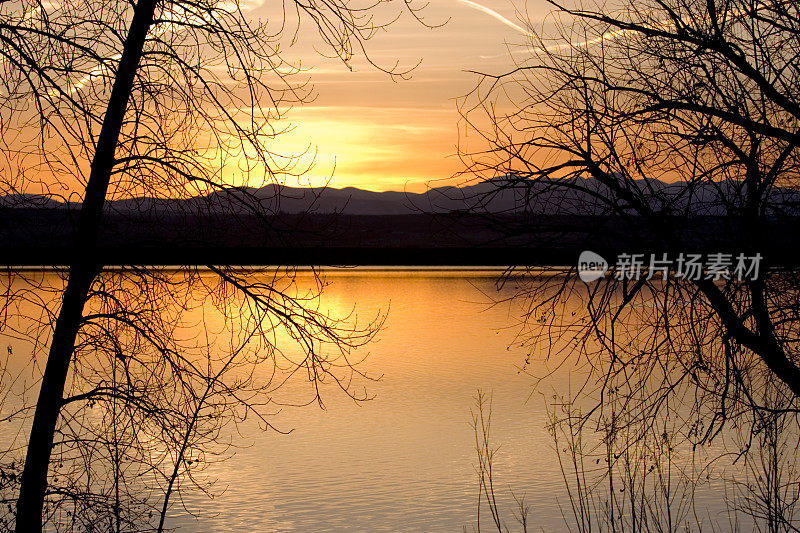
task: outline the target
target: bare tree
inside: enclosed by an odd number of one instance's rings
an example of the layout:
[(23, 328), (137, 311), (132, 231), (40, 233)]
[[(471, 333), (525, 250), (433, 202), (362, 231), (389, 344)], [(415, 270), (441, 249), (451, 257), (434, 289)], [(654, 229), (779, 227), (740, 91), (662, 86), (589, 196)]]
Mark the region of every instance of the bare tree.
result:
[[(485, 75), (478, 89), (464, 102), (464, 115), (491, 145), (487, 151), (469, 155), (469, 171), (484, 177), (502, 177), (492, 195), (509, 188), (522, 190), (528, 209), (554, 190), (576, 191), (593, 201), (598, 220), (617, 216), (634, 234), (648, 234), (652, 250), (680, 250), (686, 224), (713, 208), (740, 223), (737, 244), (745, 251), (759, 250), (769, 221), (787, 212), (786, 195), (797, 189), (798, 157), (798, 96), (796, 46), (800, 39), (800, 20), (795, 5), (784, 2), (687, 2), (679, 1), (627, 2), (616, 11), (555, 5), (558, 39), (534, 32), (525, 52), (531, 56), (511, 72), (498, 76)], [(714, 427), (740, 405), (762, 407), (752, 393), (769, 381), (783, 392), (779, 406), (793, 411), (800, 387), (797, 347), (798, 287), (794, 271), (764, 269), (756, 279), (737, 280), (730, 272), (712, 277), (705, 272), (696, 280), (647, 275), (647, 268), (639, 280), (615, 273), (588, 287), (573, 277), (535, 284), (528, 316), (538, 326), (530, 339), (546, 351), (564, 348), (564, 343), (550, 342), (568, 333), (583, 350), (606, 354), (603, 373), (610, 377), (630, 372), (642, 374), (631, 383), (644, 383), (664, 364), (683, 371), (657, 377), (667, 393), (675, 387), (674, 379), (691, 380), (699, 389), (718, 396)], [(564, 302), (575, 292), (585, 292), (586, 300), (578, 309)], [(714, 191), (712, 205), (699, 196), (699, 191)], [(581, 311), (577, 320), (562, 310)], [(490, 127), (480, 126), (488, 115)]]
[[(552, 211), (599, 226), (611, 219), (651, 252), (680, 251), (687, 245), (687, 230), (716, 218), (734, 229), (736, 251), (754, 254), (766, 246), (776, 226), (795, 219), (800, 167), (800, 14), (796, 3), (777, 0), (630, 0), (615, 4), (550, 2), (555, 12), (539, 27), (530, 22), (525, 44), (511, 50), (517, 66), (504, 74), (483, 73), (478, 87), (461, 102), (463, 119), (485, 140), (487, 149), (464, 154), (467, 175), (493, 179), (489, 198), (513, 193), (518, 200), (514, 216), (494, 217), (512, 233), (552, 238), (554, 229), (548, 217), (520, 216)], [(582, 380), (578, 408), (569, 410), (566, 420), (580, 412), (580, 425), (573, 421), (567, 431), (606, 428), (610, 435), (644, 438), (666, 417), (675, 422), (667, 436), (706, 444), (729, 428), (746, 428), (739, 452), (769, 440), (776, 426), (796, 436), (800, 377), (798, 345), (800, 299), (797, 271), (771, 264), (767, 256), (758, 276), (738, 280), (730, 271), (717, 275), (705, 271), (696, 279), (677, 276), (674, 266), (663, 276), (646, 265), (637, 279), (613, 267), (606, 278), (586, 285), (574, 275), (538, 277), (534, 272), (522, 291), (527, 303), (522, 337), (531, 349), (530, 370), (541, 377), (559, 366), (577, 365)], [(762, 512), (773, 524), (792, 529), (787, 506)], [(769, 501), (793, 502), (791, 493)], [(782, 421), (764, 422), (779, 414)]]
[[(102, 524), (118, 531), (142, 516), (141, 504), (155, 511), (161, 530), (172, 493), (200, 460), (193, 456), (214, 443), (225, 421), (248, 413), (262, 416), (279, 381), (259, 381), (254, 369), (265, 364), (274, 366), (273, 377), (285, 379), (284, 373), (305, 372), (317, 400), (321, 383), (332, 380), (355, 398), (349, 384), (354, 371), (347, 357), (349, 348), (369, 340), (379, 322), (357, 325), (318, 310), (317, 291), (303, 293), (293, 289), (291, 271), (264, 276), (245, 269), (191, 267), (182, 273), (139, 268), (106, 269), (97, 249), (107, 201), (136, 195), (162, 198), (204, 195), (242, 206), (267, 226), (280, 214), (242, 185), (257, 187), (303, 171), (297, 154), (274, 154), (269, 144), (281, 131), (280, 121), (291, 105), (306, 101), (311, 91), (298, 66), (283, 60), (283, 48), (309, 20), (331, 54), (346, 61), (363, 50), (364, 42), (396, 18), (382, 15), (381, 2), (361, 4), (337, 1), (282, 2), (282, 19), (276, 26), (248, 15), (246, 2), (141, 0), (126, 2), (20, 0), (0, 2), (0, 115), (3, 194), (33, 194), (80, 203), (73, 243), (73, 260), (59, 282), (8, 270), (3, 303), (4, 333), (33, 339), (35, 349), (47, 352), (26, 446), (16, 509), (16, 531), (41, 531), (43, 519), (57, 526), (85, 529)], [(202, 306), (215, 306), (230, 337), (227, 347), (210, 335), (204, 343), (185, 334), (188, 319), (207, 331)], [(164, 495), (162, 506), (136, 500), (142, 471), (157, 473), (148, 489)], [(301, 346), (303, 357), (281, 357), (280, 336)], [(32, 408), (22, 405), (10, 416), (23, 418)], [(331, 343), (340, 349), (322, 355), (321, 343)], [(399, 7), (417, 17), (417, 9), (404, 0)], [(390, 76), (402, 76), (408, 71), (385, 68)], [(97, 472), (114, 473), (106, 484)], [(122, 496), (132, 505), (124, 515)]]

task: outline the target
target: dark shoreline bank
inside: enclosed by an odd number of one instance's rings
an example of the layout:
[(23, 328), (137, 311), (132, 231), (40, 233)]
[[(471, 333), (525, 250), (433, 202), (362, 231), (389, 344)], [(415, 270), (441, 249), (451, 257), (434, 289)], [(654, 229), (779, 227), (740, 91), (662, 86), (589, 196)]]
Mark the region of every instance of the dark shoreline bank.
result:
[[(552, 267), (573, 268), (577, 263), (579, 254), (583, 249), (507, 248), (291, 248), (247, 247), (140, 247), (98, 247), (92, 261), (99, 265), (141, 266), (220, 265), (243, 266), (329, 266), (488, 267), (504, 268), (511, 266)], [(63, 267), (72, 264), (78, 258), (74, 249), (69, 247), (0, 247), (0, 267), (11, 268), (38, 267)], [(770, 249), (758, 250), (766, 267), (800, 268), (800, 250), (796, 249)], [(642, 253), (646, 255), (668, 253), (672, 259), (678, 254), (663, 250), (590, 248), (612, 262), (620, 253)], [(735, 255), (746, 251), (728, 248), (688, 251), (706, 254), (722, 252)]]
[(725, 216), (715, 217), (666, 218), (662, 221), (675, 231), (676, 241), (665, 243), (642, 221), (632, 218), (585, 216), (485, 216), (458, 213), (401, 215), (300, 215), (282, 214), (266, 219), (249, 216), (227, 216), (220, 214), (107, 214), (92, 258), (79, 257), (73, 244), (74, 216), (63, 209), (0, 209), (0, 267), (56, 267), (88, 259), (103, 265), (229, 265), (276, 266), (299, 265), (338, 266), (403, 266), (504, 267), (511, 265), (540, 267), (575, 266), (582, 250), (593, 250), (612, 263), (620, 253), (667, 254), (673, 259), (680, 253), (762, 254), (765, 266), (800, 268), (800, 216), (768, 220), (756, 233), (740, 219)]

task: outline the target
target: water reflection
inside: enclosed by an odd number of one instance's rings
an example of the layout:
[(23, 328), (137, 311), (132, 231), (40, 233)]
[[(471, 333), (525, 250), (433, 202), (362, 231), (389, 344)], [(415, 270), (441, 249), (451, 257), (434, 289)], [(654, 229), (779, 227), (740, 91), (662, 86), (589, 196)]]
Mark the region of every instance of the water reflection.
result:
[[(499, 271), (471, 270), (342, 269), (325, 272), (326, 285), (320, 299), (313, 299), (319, 287), (312, 272), (301, 271), (289, 279), (280, 278), (283, 290), (312, 302), (315, 309), (328, 316), (368, 323), (388, 310), (386, 321), (376, 340), (349, 354), (361, 374), (352, 375), (350, 391), (373, 399), (358, 403), (328, 380), (321, 389), (324, 409), (314, 402), (314, 392), (303, 375), (281, 376), (270, 363), (259, 367), (256, 381), (282, 383), (280, 388), (270, 393), (269, 422), (283, 432), (265, 431), (253, 416), (225, 429), (220, 440), (233, 446), (220, 462), (210, 451), (194, 474), (211, 485), (212, 500), (198, 492), (187, 493), (173, 506), (167, 526), (185, 526), (186, 531), (457, 531), (475, 525), (478, 500), (475, 442), (470, 414), (477, 388), (493, 393), (492, 441), (500, 445), (494, 464), (498, 502), (507, 518), (515, 506), (512, 491), (531, 505), (530, 523), (546, 530), (563, 530), (570, 506), (552, 436), (547, 432), (548, 414), (563, 396), (572, 397), (589, 373), (564, 351), (576, 333), (571, 321), (587, 304), (585, 291), (572, 291), (557, 311), (567, 319), (565, 328), (550, 327), (538, 346), (552, 348), (552, 373), (538, 387), (529, 373), (542, 374), (544, 352), (529, 353), (533, 337), (519, 327), (527, 305), (524, 299), (505, 299), (517, 293), (514, 279), (498, 290)], [(201, 291), (184, 299), (193, 302), (183, 313), (183, 340), (197, 338), (223, 348), (242, 332), (232, 325), (245, 316), (221, 317), (218, 300)], [(708, 476), (700, 485), (687, 488), (698, 507), (691, 511), (709, 525), (725, 518), (724, 484)], [(689, 442), (677, 442), (673, 465), (697, 467), (706, 475), (704, 460), (726, 453), (719, 441), (695, 455)], [(631, 304), (630, 336), (634, 339), (647, 331), (651, 302), (646, 299)], [(306, 355), (285, 330), (275, 329), (273, 338), (285, 361), (298, 361)], [(18, 371), (30, 361), (33, 345), (5, 338), (13, 353), (9, 368)], [(62, 282), (56, 274), (38, 273), (42, 299), (58, 295)], [(153, 433), (146, 441), (151, 458), (168, 460), (171, 453)], [(4, 423), (0, 436), (6, 444), (27, 434), (26, 428)], [(602, 435), (594, 434), (583, 442), (593, 459), (602, 447)], [(35, 379), (36, 367), (11, 388), (22, 394)], [(735, 456), (715, 463), (736, 473)], [(641, 465), (652, 466), (654, 451), (647, 450)], [(592, 472), (602, 472), (601, 458), (591, 461)], [(279, 279), (270, 271), (262, 273), (265, 282)], [(679, 413), (680, 406), (670, 405), (671, 412)], [(237, 305), (227, 302), (226, 313)], [(485, 512), (483, 526), (491, 526)], [(202, 349), (190, 357), (203, 357)], [(34, 320), (45, 325), (47, 317)]]
[[(220, 515), (195, 522), (185, 517), (173, 521), (210, 531), (423, 531), (454, 531), (474, 522), (477, 499), (474, 441), (469, 414), (477, 387), (494, 391), (495, 436), (502, 444), (497, 469), (505, 484), (543, 504), (537, 508), (537, 521), (543, 525), (562, 523), (554, 498), (560, 492), (560, 476), (545, 429), (546, 417), (543, 400), (538, 395), (525, 403), (531, 392), (531, 379), (518, 371), (525, 358), (522, 347), (511, 348), (517, 330), (509, 328), (518, 314), (509, 304), (492, 306), (486, 295), (496, 293), (496, 273), (445, 271), (355, 271), (330, 274), (320, 308), (347, 314), (356, 302), (358, 315), (373, 316), (378, 309), (390, 309), (385, 326), (378, 339), (361, 350), (369, 354), (360, 368), (369, 374), (382, 377), (380, 381), (359, 383), (375, 398), (360, 405), (330, 390), (323, 411), (315, 407), (285, 409), (271, 420), (281, 429), (295, 429), (289, 436), (245, 430), (242, 441), (250, 444), (231, 460), (215, 466), (213, 472), (226, 492), (211, 503), (199, 497), (190, 503), (205, 516), (214, 511)], [(501, 486), (502, 497), (510, 504), (510, 493)], [(302, 395), (302, 383), (288, 384)]]

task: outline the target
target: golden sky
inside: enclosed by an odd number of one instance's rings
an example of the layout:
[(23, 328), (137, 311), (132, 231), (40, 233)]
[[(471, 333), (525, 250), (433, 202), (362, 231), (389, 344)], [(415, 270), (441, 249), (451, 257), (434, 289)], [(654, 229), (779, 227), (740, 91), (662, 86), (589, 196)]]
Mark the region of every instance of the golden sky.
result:
[[(433, 0), (420, 14), (432, 28), (419, 23), (403, 8), (404, 1), (378, 2), (374, 12), (379, 24), (400, 17), (365, 43), (370, 62), (359, 52), (347, 65), (339, 58), (324, 57), (327, 49), (309, 19), (296, 28), (285, 17), (284, 7), (295, 5), (291, 1), (239, 0), (247, 15), (286, 38), (281, 43), (284, 60), (300, 65), (314, 88), (312, 100), (295, 106), (280, 123), (270, 125), (276, 130), (289, 130), (268, 144), (267, 152), (291, 156), (303, 154), (294, 169), (309, 169), (301, 175), (280, 180), (290, 186), (358, 187), (366, 190), (423, 192), (427, 186), (442, 185), (464, 167), (457, 155), (459, 146), (470, 146), (478, 137), (469, 133), (459, 119), (456, 99), (470, 92), (480, 79), (473, 71), (500, 74), (513, 68), (512, 50), (517, 60), (525, 60), (526, 24), (540, 25), (552, 8), (541, 0), (487, 0)], [(15, 169), (16, 160), (0, 166), (0, 173), (11, 171), (18, 189), (36, 193), (45, 191), (71, 197), (81, 195), (87, 175), (89, 153), (72, 154), (67, 159), (48, 155), (47, 162), (64, 160), (55, 167), (35, 163), (27, 173)], [(251, 166), (252, 154), (231, 155), (212, 169), (229, 184), (251, 184), (250, 177), (263, 178), (267, 171)], [(43, 143), (50, 143), (49, 133), (39, 128), (28, 129), (29, 114), (21, 113), (15, 124), (15, 137), (5, 132), (3, 140), (20, 146), (25, 155), (41, 133)], [(69, 91), (83, 91), (93, 87), (88, 78), (104, 69), (100, 68), (72, 83)], [(404, 70), (416, 66), (408, 79), (393, 78), (375, 66)], [(144, 193), (123, 183), (110, 191), (113, 197)], [(54, 174), (60, 188), (55, 191), (52, 184)], [(38, 5), (51, 7), (58, 3), (46, 2)], [(414, 0), (416, 6), (421, 6), (426, 0)], [(75, 168), (73, 156), (80, 160)]]
[[(550, 10), (543, 0), (529, 1), (523, 17), (508, 0), (435, 0), (423, 12), (426, 22), (433, 24), (449, 21), (441, 28), (426, 28), (405, 14), (386, 31), (367, 42), (367, 49), (373, 61), (384, 66), (412, 66), (421, 61), (409, 80), (394, 81), (359, 57), (351, 63), (352, 71), (340, 61), (322, 58), (312, 50), (313, 41), (300, 39), (294, 51), (310, 69), (309, 74), (316, 91), (316, 100), (292, 110), (288, 117), (294, 129), (275, 142), (275, 152), (298, 153), (309, 147), (316, 163), (299, 181), (300, 185), (329, 185), (336, 188), (352, 186), (375, 191), (392, 190), (423, 191), (429, 181), (446, 179), (462, 168), (457, 154), (457, 143), (465, 140), (463, 127), (459, 138), (459, 119), (455, 99), (469, 92), (478, 78), (467, 70), (500, 73), (510, 68), (509, 48), (517, 49), (526, 42), (523, 18), (539, 23)], [(266, 5), (253, 10), (253, 16), (266, 17)]]

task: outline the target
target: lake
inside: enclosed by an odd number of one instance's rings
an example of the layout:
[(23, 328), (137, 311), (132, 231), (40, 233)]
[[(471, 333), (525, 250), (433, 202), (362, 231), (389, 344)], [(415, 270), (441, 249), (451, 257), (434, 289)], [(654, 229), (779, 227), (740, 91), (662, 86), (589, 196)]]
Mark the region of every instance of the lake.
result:
[(234, 458), (214, 466), (208, 474), (218, 479), (217, 490), (225, 492), (212, 501), (202, 497), (191, 500), (194, 510), (206, 516), (196, 521), (185, 517), (172, 521), (198, 531), (456, 531), (475, 522), (478, 493), (475, 442), (470, 413), (478, 388), (493, 395), (492, 438), (501, 446), (496, 459), (498, 490), (502, 505), (510, 512), (513, 500), (508, 488), (532, 503), (537, 523), (543, 526), (564, 524), (554, 498), (561, 493), (560, 473), (545, 426), (547, 421), (543, 396), (532, 393), (532, 379), (519, 371), (525, 359), (524, 350), (514, 344), (519, 312), (510, 304), (489, 305), (497, 296), (498, 271), (371, 271), (359, 270), (328, 271), (322, 306), (355, 307), (360, 316), (372, 316), (379, 310), (388, 311), (386, 323), (376, 341), (358, 350), (367, 357), (359, 368), (382, 379), (363, 384), (374, 398), (358, 404), (332, 389), (323, 394), (326, 410), (315, 405), (286, 408), (271, 421), (281, 429), (294, 429), (289, 435), (243, 430), (242, 443), (249, 447), (237, 451)]
[[(579, 369), (564, 364), (539, 385), (530, 374), (541, 374), (536, 353), (530, 359), (522, 325), (523, 299), (510, 299), (517, 291), (515, 278), (499, 287), (501, 271), (490, 269), (356, 269), (325, 270), (326, 287), (314, 304), (325, 313), (365, 323), (376, 316), (385, 316), (385, 324), (374, 341), (356, 349), (350, 358), (368, 378), (355, 377), (350, 390), (365, 392), (371, 399), (357, 403), (331, 383), (321, 388), (324, 410), (316, 402), (306, 379), (288, 379), (274, 394), (267, 408), (270, 423), (280, 431), (262, 430), (252, 417), (225, 429), (221, 439), (234, 445), (220, 462), (210, 456), (196, 473), (200, 482), (210, 482), (212, 498), (194, 491), (174, 500), (166, 526), (199, 532), (454, 531), (477, 530), (479, 490), (475, 433), (471, 424), (478, 389), (492, 398), (491, 447), (496, 449), (493, 474), (498, 506), (510, 531), (521, 530), (513, 519), (517, 498), (529, 505), (528, 531), (564, 530), (572, 521), (570, 502), (552, 436), (546, 427), (557, 397), (581, 382)], [(731, 486), (709, 476), (692, 489), (694, 506), (689, 510), (680, 502), (678, 514), (686, 520), (713, 526), (717, 532), (740, 528), (749, 523), (740, 517), (732, 521), (724, 506)], [(30, 360), (31, 346), (7, 337), (10, 370)], [(312, 272), (300, 270), (295, 278), (281, 283), (301, 294), (316, 285)], [(59, 278), (52, 273), (37, 274), (43, 279), (32, 286), (44, 294), (57, 295)], [(191, 313), (206, 312), (206, 331), (194, 330), (192, 335), (214, 334), (213, 308), (207, 301)], [(19, 442), (27, 433), (13, 423), (0, 427), (0, 439)], [(289, 337), (279, 334), (275, 341), (289, 359), (302, 353)], [(704, 476), (702, 453), (692, 451), (670, 465), (700, 465)], [(573, 316), (584, 303), (578, 290), (559, 311)], [(491, 516), (485, 503), (479, 516), (482, 530), (492, 530)], [(721, 456), (723, 449), (712, 446), (709, 453)], [(676, 492), (688, 490), (676, 485)]]

